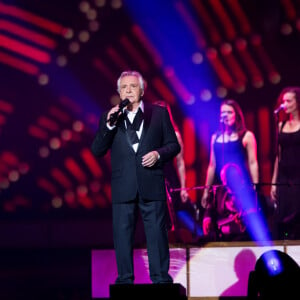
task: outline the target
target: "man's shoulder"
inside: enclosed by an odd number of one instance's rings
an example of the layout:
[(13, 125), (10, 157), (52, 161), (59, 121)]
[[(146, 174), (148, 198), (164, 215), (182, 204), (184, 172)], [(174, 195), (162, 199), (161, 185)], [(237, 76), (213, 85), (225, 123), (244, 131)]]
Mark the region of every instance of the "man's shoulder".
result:
[(154, 109), (161, 110), (159, 111), (164, 111), (168, 110), (168, 103), (166, 101), (162, 101), (162, 100), (160, 101), (156, 101), (152, 103)]
[(155, 102), (153, 103), (149, 103), (145, 104), (145, 109), (151, 110), (155, 113), (162, 113), (168, 110), (167, 109), (166, 107)]

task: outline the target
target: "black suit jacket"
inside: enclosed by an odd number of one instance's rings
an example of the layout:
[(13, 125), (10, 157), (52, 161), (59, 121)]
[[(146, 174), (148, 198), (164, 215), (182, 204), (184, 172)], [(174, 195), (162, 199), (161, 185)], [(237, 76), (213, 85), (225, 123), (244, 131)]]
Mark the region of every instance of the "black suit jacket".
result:
[[(133, 149), (128, 138), (124, 121), (124, 116), (121, 115), (114, 130), (109, 130), (106, 125), (107, 112), (103, 114), (99, 123), (99, 127), (91, 148), (94, 155), (99, 156), (105, 155), (110, 148), (111, 150), (111, 159), (112, 175), (111, 179), (112, 187), (112, 203), (118, 203), (127, 202), (136, 198), (137, 192), (145, 199), (162, 201), (166, 201), (166, 195), (163, 168), (164, 163), (174, 158), (180, 151), (180, 147), (172, 125), (168, 111), (165, 107), (145, 103), (144, 108), (144, 125), (138, 149), (136, 153)], [(155, 150), (161, 155), (159, 161), (151, 168), (142, 166), (142, 157), (149, 152)]]

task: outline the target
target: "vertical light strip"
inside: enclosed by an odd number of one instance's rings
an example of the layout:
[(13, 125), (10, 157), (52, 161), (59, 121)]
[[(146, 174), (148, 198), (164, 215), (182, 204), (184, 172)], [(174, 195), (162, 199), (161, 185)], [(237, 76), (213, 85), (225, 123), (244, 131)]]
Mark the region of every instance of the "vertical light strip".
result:
[[(197, 178), (195, 170), (194, 170), (196, 158), (196, 142), (195, 125), (193, 119), (189, 118), (185, 118), (183, 124), (183, 133), (184, 155), (184, 159), (186, 167), (186, 186), (188, 187), (192, 187), (196, 186), (196, 178)], [(197, 191), (195, 190), (191, 190), (190, 192), (189, 190), (189, 195), (193, 202), (195, 203), (197, 199)]]
[[(258, 131), (258, 151), (260, 154), (260, 162), (261, 162), (260, 166), (261, 182), (271, 182), (272, 166), (273, 162), (270, 161), (271, 153), (273, 149), (271, 151), (271, 138), (270, 134), (271, 130), (270, 125), (271, 117), (269, 108), (265, 107), (261, 107), (257, 112), (258, 120), (258, 124), (262, 124), (261, 125)], [(262, 194), (269, 195), (270, 190), (270, 186), (262, 186)]]

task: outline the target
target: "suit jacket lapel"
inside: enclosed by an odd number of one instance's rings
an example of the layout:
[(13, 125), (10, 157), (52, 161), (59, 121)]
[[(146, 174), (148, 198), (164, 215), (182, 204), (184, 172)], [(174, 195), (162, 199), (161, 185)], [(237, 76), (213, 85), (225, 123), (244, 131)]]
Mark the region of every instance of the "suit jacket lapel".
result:
[(125, 116), (123, 113), (118, 120), (118, 126), (122, 131), (126, 131), (125, 122)]
[(118, 127), (122, 132), (122, 134), (124, 134), (126, 138), (129, 148), (134, 152), (134, 150), (131, 144), (128, 133), (127, 132), (125, 124), (125, 114), (123, 114), (119, 117), (117, 125)]
[(143, 129), (140, 140), (139, 146), (140, 148), (140, 145), (143, 141), (144, 137), (147, 133), (150, 123), (153, 110), (153, 106), (146, 103), (144, 103), (144, 120)]

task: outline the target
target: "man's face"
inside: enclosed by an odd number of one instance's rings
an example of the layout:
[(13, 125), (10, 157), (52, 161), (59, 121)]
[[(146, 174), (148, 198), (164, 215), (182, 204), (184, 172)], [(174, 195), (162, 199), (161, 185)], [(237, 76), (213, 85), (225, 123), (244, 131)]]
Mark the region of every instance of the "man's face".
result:
[(132, 104), (137, 103), (140, 101), (142, 94), (143, 96), (143, 92), (141, 89), (139, 82), (138, 77), (134, 76), (126, 76), (122, 78), (121, 77), (120, 86), (120, 98), (123, 100), (127, 98), (129, 99)]

